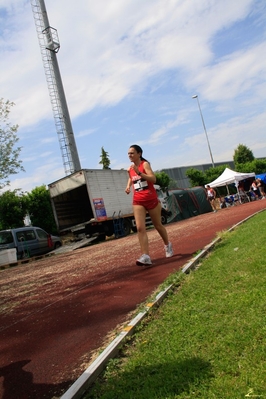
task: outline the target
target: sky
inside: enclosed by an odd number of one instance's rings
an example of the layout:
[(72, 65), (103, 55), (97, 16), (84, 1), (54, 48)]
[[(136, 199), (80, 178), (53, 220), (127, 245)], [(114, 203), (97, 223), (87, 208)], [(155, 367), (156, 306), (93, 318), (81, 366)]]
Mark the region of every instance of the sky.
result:
[[(242, 143), (252, 150), (255, 157), (266, 157), (266, 116), (265, 109), (266, 75), (266, 0), (79, 0), (75, 2), (59, 0), (44, 0), (50, 25), (58, 31), (60, 47), (57, 57), (81, 165), (85, 169), (101, 169), (100, 158), (102, 146), (109, 155), (111, 169), (127, 168), (130, 164), (127, 153), (131, 144), (139, 144), (142, 148), (144, 157), (149, 160), (154, 171), (176, 167), (211, 163), (211, 157), (201, 116), (201, 110), (214, 162), (232, 161), (235, 148)], [(57, 134), (30, 0), (0, 0), (0, 98), (14, 102), (9, 121), (20, 126), (17, 133), (22, 149), (20, 155), (25, 171), (11, 176), (9, 190), (20, 189), (24, 192), (29, 192), (36, 187), (49, 184), (65, 176), (64, 166)]]

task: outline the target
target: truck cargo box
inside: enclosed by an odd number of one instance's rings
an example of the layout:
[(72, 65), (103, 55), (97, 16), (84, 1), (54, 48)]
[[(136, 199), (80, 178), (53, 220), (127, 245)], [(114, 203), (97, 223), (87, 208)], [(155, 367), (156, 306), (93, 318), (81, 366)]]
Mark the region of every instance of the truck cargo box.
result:
[(126, 170), (83, 169), (48, 185), (55, 217), (59, 231), (67, 229), (80, 224), (89, 222), (92, 220), (99, 221), (110, 220), (119, 215), (127, 216), (126, 215), (132, 214), (132, 194), (126, 195), (125, 190), (128, 179), (128, 174)]

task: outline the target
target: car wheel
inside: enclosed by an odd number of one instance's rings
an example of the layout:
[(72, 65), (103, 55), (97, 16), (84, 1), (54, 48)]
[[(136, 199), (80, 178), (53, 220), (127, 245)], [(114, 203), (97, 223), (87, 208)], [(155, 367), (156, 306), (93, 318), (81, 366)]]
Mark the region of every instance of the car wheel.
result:
[(126, 236), (130, 234), (132, 225), (131, 222), (131, 220), (129, 219), (124, 219), (123, 223), (124, 231), (124, 236)]
[(95, 241), (96, 242), (101, 242), (105, 241), (106, 237), (106, 234), (102, 233), (100, 234), (99, 234)]

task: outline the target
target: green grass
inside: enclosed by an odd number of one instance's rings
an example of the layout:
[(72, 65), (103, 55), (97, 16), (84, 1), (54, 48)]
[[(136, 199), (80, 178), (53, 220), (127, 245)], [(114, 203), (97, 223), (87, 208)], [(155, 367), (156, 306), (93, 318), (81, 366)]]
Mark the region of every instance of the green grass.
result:
[(184, 399), (190, 398), (215, 399), (266, 398), (266, 245), (266, 212), (261, 212), (230, 233), (223, 233), (220, 241), (196, 271), (181, 279), (181, 285), (173, 292), (168, 297), (158, 309), (151, 312), (145, 321), (128, 344), (124, 346), (119, 357), (110, 361), (104, 373), (87, 392), (84, 399)]

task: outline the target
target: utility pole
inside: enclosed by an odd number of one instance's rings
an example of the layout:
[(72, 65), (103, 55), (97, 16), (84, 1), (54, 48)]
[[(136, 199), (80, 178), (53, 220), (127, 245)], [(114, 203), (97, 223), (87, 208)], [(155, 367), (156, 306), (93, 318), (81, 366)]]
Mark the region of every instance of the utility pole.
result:
[(202, 113), (198, 97), (198, 95), (193, 95), (192, 97), (193, 99), (197, 99), (197, 101), (201, 117), (203, 126), (204, 128), (205, 133), (207, 142), (210, 155), (212, 163), (212, 167), (215, 167), (212, 153), (209, 141), (207, 132), (205, 124)]

